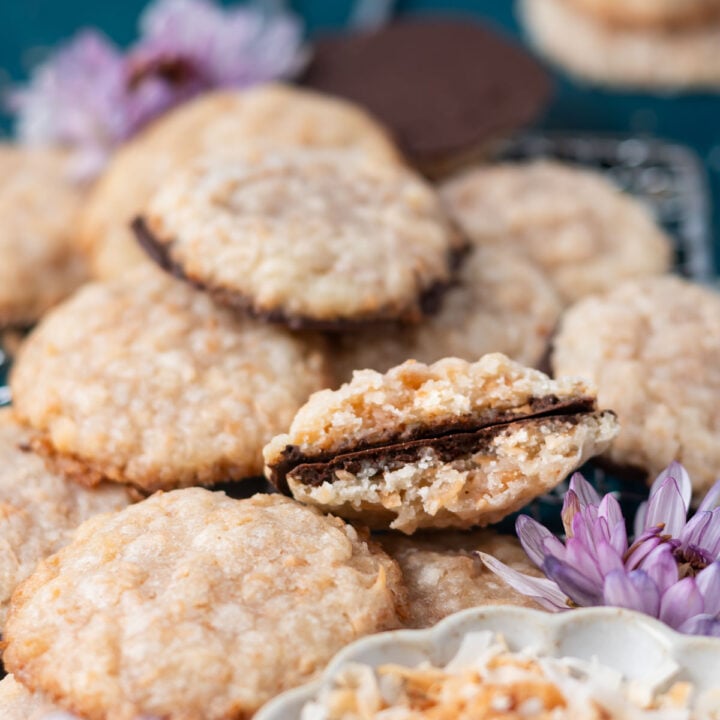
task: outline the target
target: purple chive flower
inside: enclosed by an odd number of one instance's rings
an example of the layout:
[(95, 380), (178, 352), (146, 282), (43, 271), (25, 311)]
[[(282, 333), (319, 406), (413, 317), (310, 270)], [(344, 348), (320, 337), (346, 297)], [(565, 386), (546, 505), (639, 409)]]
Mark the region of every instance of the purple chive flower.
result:
[(533, 598), (548, 610), (559, 611), (581, 606), (605, 605), (622, 607), (646, 613), (685, 633), (720, 636), (720, 507), (720, 480), (711, 488), (691, 520), (687, 520), (692, 486), (687, 473), (679, 463), (673, 463), (653, 482), (648, 501), (640, 507), (635, 519), (635, 541), (629, 542), (624, 518), (618, 503), (610, 493), (602, 498), (578, 472), (573, 476), (563, 504), (562, 517), (567, 539), (563, 542), (529, 516), (520, 516), (515, 527), (528, 557), (545, 573), (546, 578), (536, 578), (517, 572), (491, 556), (480, 552), (483, 562), (514, 589)]
[(130, 121), (133, 131), (167, 109), (208, 88), (243, 87), (269, 80), (291, 76), (300, 69), (304, 55), (302, 48), (302, 26), (294, 16), (288, 13), (263, 11), (259, 6), (247, 6), (223, 8), (208, 0), (158, 0), (145, 10), (140, 22), (141, 38), (127, 56), (128, 85), (131, 90)]
[(97, 172), (106, 161), (109, 149), (120, 143), (127, 135), (125, 112), (125, 70), (123, 57), (119, 49), (101, 34), (92, 30), (85, 30), (78, 33), (75, 37), (35, 70), (30, 85), (11, 93), (8, 99), (10, 109), (16, 113), (16, 131), (21, 141), (33, 145), (58, 145), (78, 149), (76, 170), (78, 175), (91, 175)]
[(11, 93), (8, 103), (17, 116), (16, 125), (19, 138), (29, 144), (61, 145), (74, 150), (75, 173), (88, 178), (98, 173), (115, 147), (165, 111), (206, 90), (227, 87), (246, 87), (257, 83), (290, 76), (299, 70), (305, 55), (302, 44), (302, 27), (294, 15), (276, 10), (268, 13), (257, 6), (223, 8), (211, 0), (158, 0), (146, 9), (141, 19), (141, 36), (125, 55), (112, 42), (96, 31), (82, 31), (35, 70), (28, 85)]

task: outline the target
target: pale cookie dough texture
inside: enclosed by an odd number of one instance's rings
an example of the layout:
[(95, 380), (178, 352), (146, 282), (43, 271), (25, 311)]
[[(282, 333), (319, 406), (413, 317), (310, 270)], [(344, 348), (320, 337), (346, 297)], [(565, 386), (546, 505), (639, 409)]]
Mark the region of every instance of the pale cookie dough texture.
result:
[(267, 476), (278, 488), (290, 491), (297, 500), (350, 519), (358, 519), (377, 529), (390, 527), (410, 534), (421, 528), (466, 527), (494, 523), (550, 489), (589, 458), (605, 450), (618, 430), (613, 413), (597, 411), (593, 387), (578, 378), (564, 378), (554, 381), (539, 371), (528, 369), (499, 354), (489, 354), (473, 364), (451, 357), (429, 366), (411, 360), (382, 374), (370, 370), (356, 371), (352, 381), (335, 391), (327, 390), (314, 394), (293, 420), (288, 433), (274, 438), (263, 450)]
[(469, 608), (490, 605), (512, 605), (539, 608), (535, 602), (512, 589), (485, 567), (480, 559), (472, 555), (474, 551), (486, 552), (519, 572), (537, 576), (542, 575), (529, 559), (516, 538), (498, 534), (490, 530), (470, 532), (445, 532), (407, 538), (393, 534), (381, 535), (377, 538), (386, 552), (399, 563), (408, 592), (409, 616), (405, 622), (407, 627), (423, 628), (432, 626), (450, 614)]
[(0, 327), (31, 325), (49, 308), (74, 290), (85, 278), (85, 263), (73, 239), (77, 231), (78, 213), (83, 195), (80, 189), (72, 184), (67, 173), (67, 156), (61, 152), (48, 150), (30, 150), (0, 143)]
[(4, 720), (78, 720), (73, 716), (62, 712), (54, 705), (40, 696), (32, 693), (14, 679), (13, 675), (7, 675), (0, 682), (0, 717)]
[(407, 168), (350, 150), (258, 149), (206, 158), (164, 183), (143, 214), (138, 234), (163, 266), (207, 290), (219, 302), (245, 309), (257, 316), (298, 326), (335, 327), (351, 323), (389, 319), (416, 320), (424, 314), (426, 298), (434, 300), (440, 288), (451, 282), (454, 259), (463, 243), (443, 210), (439, 197), (425, 181)]
[(400, 570), (382, 550), (362, 539), (353, 527), (277, 495), (258, 495), (248, 500), (231, 500), (222, 493), (193, 488), (154, 496), (115, 515), (90, 521), (81, 526), (71, 544), (43, 563), (17, 591), (6, 630), (5, 665), (22, 683), (88, 720), (134, 720), (138, 717), (156, 717), (165, 720), (243, 720), (278, 693), (314, 678), (338, 650), (363, 635), (399, 626), (405, 602)]
[(340, 383), (350, 381), (353, 370), (370, 368), (382, 372), (409, 359), (431, 364), (444, 357), (458, 357), (470, 361), (490, 352), (500, 352), (525, 365), (538, 366), (545, 359), (551, 334), (555, 328), (562, 307), (556, 292), (546, 277), (535, 265), (518, 253), (498, 247), (478, 247), (463, 261), (457, 285), (450, 288), (443, 299), (440, 311), (415, 327), (376, 328), (336, 335), (332, 340), (331, 364), (336, 381)]
[[(572, 74), (591, 82), (623, 88), (654, 89), (717, 89), (720, 85), (720, 65), (717, 61), (717, 50), (720, 45), (720, 22), (716, 4), (707, 10), (707, 17), (692, 16), (692, 3), (688, 3), (687, 13), (681, 22), (671, 18), (660, 23), (661, 11), (656, 14), (654, 23), (648, 16), (648, 22), (614, 22), (591, 11), (589, 6), (597, 3), (566, 0), (521, 0), (521, 14), (527, 33), (540, 52)], [(648, 8), (657, 3), (644, 3)]]
[(675, 277), (668, 276), (624, 284), (605, 296), (585, 299), (567, 312), (555, 343), (552, 363), (556, 374), (574, 374), (584, 376), (597, 385), (599, 403), (617, 412), (622, 430), (606, 455), (614, 464), (643, 470), (650, 481), (673, 460), (679, 460), (686, 467), (697, 492), (704, 492), (720, 475), (720, 444), (717, 437), (720, 424), (720, 294)]
[(666, 272), (671, 263), (671, 242), (643, 206), (597, 173), (550, 161), (537, 161), (528, 163), (509, 163), (473, 168), (447, 181), (440, 189), (449, 211), (473, 242), (481, 246), (503, 246), (523, 253), (542, 269), (568, 304), (584, 296), (606, 290), (623, 280)]
[(29, 449), (29, 433), (15, 422), (10, 409), (2, 409), (0, 413), (0, 632), (4, 623), (11, 595), (17, 585), (31, 573), (39, 561), (53, 553), (69, 542), (76, 527), (94, 515), (119, 510), (127, 506), (130, 500), (124, 489), (117, 486), (104, 485), (98, 488), (87, 489), (68, 481), (47, 469), (42, 459)]
[(295, 413), (311, 393), (327, 385), (323, 357), (314, 340), (294, 336), (280, 328), (237, 317), (213, 304), (208, 297), (147, 264), (112, 282), (90, 284), (49, 314), (30, 336), (17, 356), (10, 379), (15, 410), (19, 418), (37, 432), (35, 447), (57, 465), (62, 472), (87, 485), (104, 479), (131, 484), (145, 491), (241, 479), (262, 473), (261, 448), (272, 436), (288, 426)]
[(229, 151), (260, 140), (273, 146), (295, 146), (353, 148), (392, 162), (400, 162), (398, 152), (382, 127), (363, 110), (349, 102), (314, 92), (271, 83), (243, 91), (220, 91), (209, 93), (168, 113), (119, 150), (98, 182), (82, 214), (81, 237), (90, 254), (93, 274), (102, 278), (116, 277), (147, 258), (136, 244), (129, 224), (141, 211), (152, 194), (184, 165), (207, 153)]
[(682, 27), (701, 25), (706, 22), (720, 17), (720, 0), (566, 0), (572, 6), (593, 16), (599, 21), (620, 27), (653, 28), (663, 28), (669, 31)]

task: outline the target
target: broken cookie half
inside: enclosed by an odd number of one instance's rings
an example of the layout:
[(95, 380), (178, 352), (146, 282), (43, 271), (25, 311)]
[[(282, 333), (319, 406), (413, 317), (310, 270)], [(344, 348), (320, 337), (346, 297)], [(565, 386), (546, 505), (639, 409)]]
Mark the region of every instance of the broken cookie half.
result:
[(334, 391), (316, 392), (294, 418), (289, 433), (277, 436), (263, 449), (267, 478), (279, 488), (299, 500), (348, 519), (359, 519), (375, 529), (392, 528), (410, 534), (420, 528), (484, 526), (498, 521), (554, 487), (589, 458), (605, 451), (619, 430), (614, 412), (597, 410), (595, 390), (580, 378), (552, 379), (496, 353), (472, 363), (449, 357), (427, 366), (410, 360), (382, 374), (370, 370), (356, 371), (351, 382)]

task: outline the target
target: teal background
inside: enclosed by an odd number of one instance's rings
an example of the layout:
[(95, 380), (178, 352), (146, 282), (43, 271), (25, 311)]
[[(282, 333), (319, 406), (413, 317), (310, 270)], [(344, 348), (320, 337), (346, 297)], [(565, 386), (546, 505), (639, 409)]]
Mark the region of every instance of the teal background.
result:
[[(557, 90), (555, 99), (542, 124), (545, 128), (575, 131), (596, 131), (622, 133), (646, 133), (691, 145), (705, 161), (713, 193), (714, 205), (720, 207), (720, 95), (700, 94), (657, 96), (610, 92), (580, 86), (557, 74)], [(101, 2), (86, 0), (0, 0), (0, 82), (19, 81), (25, 76), (25, 70), (42, 52), (39, 48), (46, 48), (66, 38), (82, 25), (97, 26), (121, 44), (134, 38), (137, 18), (145, 0), (108, 0)], [(516, 36), (521, 36), (510, 0), (399, 0), (396, 4), (397, 14), (437, 11), (463, 12), (486, 18), (504, 31)], [(297, 0), (287, 3), (305, 18), (310, 35), (322, 30), (341, 28), (346, 23), (352, 8), (351, 0)], [(717, 240), (720, 236), (720, 213), (714, 211), (714, 222), (717, 258)], [(9, 124), (6, 117), (0, 126), (8, 132)]]

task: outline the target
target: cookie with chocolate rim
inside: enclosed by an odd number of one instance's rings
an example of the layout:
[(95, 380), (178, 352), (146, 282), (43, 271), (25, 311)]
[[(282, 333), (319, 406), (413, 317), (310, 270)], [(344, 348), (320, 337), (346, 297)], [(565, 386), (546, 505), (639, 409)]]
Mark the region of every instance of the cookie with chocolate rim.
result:
[(411, 360), (382, 374), (368, 370), (355, 372), (353, 380), (337, 390), (316, 392), (297, 414), (288, 433), (276, 437), (263, 449), (267, 478), (300, 501), (346, 518), (360, 520), (375, 528), (392, 528), (410, 534), (421, 528), (484, 526), (498, 521), (556, 485), (589, 458), (605, 450), (619, 430), (613, 412), (597, 410), (594, 388), (576, 377), (553, 380), (541, 372), (524, 367), (495, 352), (472, 363), (449, 357), (429, 366)]
[(134, 226), (138, 239), (152, 259), (167, 270), (211, 294), (216, 301), (275, 323), (332, 330), (385, 321), (416, 322), (437, 306), (441, 291), (454, 281), (456, 267), (467, 243), (447, 215), (435, 190), (409, 169), (352, 150), (282, 149), (257, 146), (221, 156), (209, 156), (172, 177), (153, 198)]

